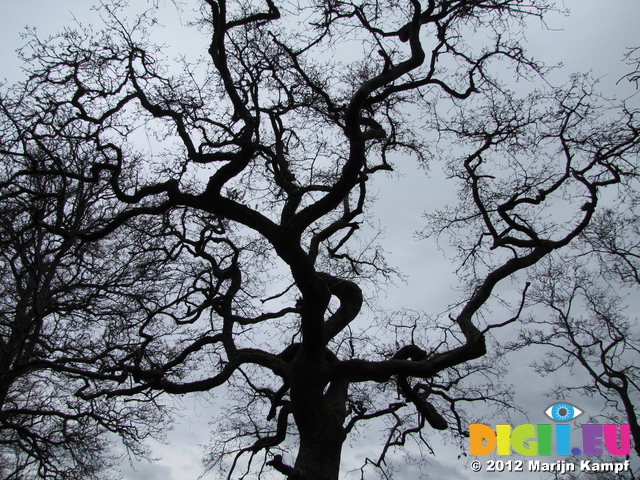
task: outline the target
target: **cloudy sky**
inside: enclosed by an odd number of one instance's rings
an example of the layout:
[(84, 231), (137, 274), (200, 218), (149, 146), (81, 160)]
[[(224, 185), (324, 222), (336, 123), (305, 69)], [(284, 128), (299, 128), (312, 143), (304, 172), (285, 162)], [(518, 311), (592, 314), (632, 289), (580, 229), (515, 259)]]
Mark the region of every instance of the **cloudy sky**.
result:
[[(621, 62), (626, 48), (640, 45), (638, 22), (640, 18), (640, 0), (564, 0), (563, 5), (571, 10), (571, 16), (549, 15), (546, 26), (532, 21), (527, 36), (529, 53), (549, 64), (563, 63), (564, 67), (552, 76), (559, 83), (571, 73), (590, 71), (600, 79), (603, 90), (620, 98), (632, 93), (628, 84), (617, 82), (629, 69)], [(433, 208), (433, 202), (423, 195), (438, 182), (440, 173), (435, 169), (427, 179), (420, 171), (407, 170), (403, 173), (375, 183), (378, 190), (377, 215), (385, 229), (384, 238), (389, 253), (389, 261), (407, 275), (408, 281), (386, 289), (386, 304), (391, 308), (403, 307), (416, 310), (443, 311), (456, 297), (452, 266), (435, 244), (415, 241), (414, 232), (424, 224), (422, 213)], [(168, 435), (168, 444), (154, 444), (154, 455), (160, 459), (152, 464), (145, 461), (123, 466), (124, 480), (195, 480), (202, 471), (201, 465), (202, 445), (208, 442), (210, 432), (209, 421), (216, 411), (215, 402), (207, 398), (187, 398), (182, 405), (183, 417)], [(0, 58), (2, 62), (0, 76), (10, 83), (21, 79), (20, 64), (14, 52), (23, 43), (20, 34), (26, 26), (35, 27), (41, 36), (45, 37), (74, 22), (74, 17), (84, 22), (94, 17), (89, 11), (90, 0), (0, 0)], [(531, 423), (544, 423), (548, 421), (542, 412), (551, 401), (544, 395), (554, 384), (535, 376), (527, 367), (527, 358), (512, 362), (508, 380), (515, 383), (517, 400)], [(447, 480), (470, 478), (482, 479), (505, 478), (505, 474), (473, 473), (467, 470), (469, 459), (455, 460), (459, 450), (435, 441), (437, 457), (429, 461), (432, 478)], [(360, 441), (351, 452), (345, 451), (345, 472), (355, 466), (361, 455), (372, 447)], [(163, 34), (164, 42), (177, 48), (189, 42), (183, 37), (174, 38), (169, 31)], [(406, 189), (407, 182), (414, 179), (415, 174), (426, 187), (418, 189)], [(397, 478), (419, 478), (419, 474), (407, 467)], [(540, 478), (534, 474), (519, 474), (518, 478)], [(429, 275), (425, 276), (423, 266), (429, 264)], [(589, 409), (586, 399), (583, 408)], [(497, 418), (495, 424), (505, 420)]]

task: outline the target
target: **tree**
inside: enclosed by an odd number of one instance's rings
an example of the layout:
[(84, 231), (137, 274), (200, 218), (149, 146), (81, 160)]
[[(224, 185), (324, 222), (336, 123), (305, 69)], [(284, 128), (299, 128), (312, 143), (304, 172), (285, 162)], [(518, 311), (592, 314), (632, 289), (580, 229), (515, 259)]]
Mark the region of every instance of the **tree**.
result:
[[(636, 461), (640, 456), (640, 431), (637, 414), (639, 389), (637, 360), (638, 356), (638, 330), (637, 319), (633, 319), (625, 312), (626, 308), (624, 297), (609, 288), (604, 287), (596, 272), (582, 266), (566, 268), (567, 262), (550, 262), (547, 271), (540, 275), (539, 284), (532, 289), (531, 298), (537, 307), (534, 314), (525, 321), (517, 341), (507, 344), (506, 349), (522, 353), (524, 348), (541, 347), (545, 349), (544, 360), (533, 362), (533, 368), (543, 376), (552, 375), (563, 380), (553, 391), (554, 398), (600, 397), (605, 405), (602, 411), (589, 415), (589, 420), (601, 423), (626, 424), (630, 426), (631, 444), (631, 469), (627, 472), (594, 474), (581, 472), (567, 473), (563, 478), (577, 479), (596, 478), (604, 480), (616, 478), (636, 479), (638, 474)], [(620, 462), (620, 456), (600, 459), (605, 462)], [(548, 311), (538, 308), (545, 305)]]
[[(505, 351), (520, 352), (535, 345), (545, 349), (544, 360), (533, 362), (534, 369), (541, 375), (558, 375), (563, 371), (584, 372), (591, 381), (584, 384), (584, 376), (562, 375), (563, 381), (552, 391), (555, 398), (570, 398), (577, 393), (583, 396), (599, 397), (605, 402), (605, 409), (591, 418), (630, 426), (632, 446), (636, 458), (640, 458), (640, 427), (637, 414), (640, 389), (638, 373), (639, 335), (637, 320), (630, 311), (640, 283), (640, 218), (638, 214), (638, 178), (632, 166), (626, 166), (627, 172), (620, 184), (614, 201), (607, 201), (571, 249), (555, 253), (537, 266), (533, 287), (529, 292), (529, 302), (533, 312), (523, 322), (518, 339), (505, 345)], [(637, 68), (634, 47), (625, 56), (628, 63)], [(637, 70), (623, 77), (637, 86)], [(600, 473), (597, 478), (614, 478), (614, 473)], [(585, 474), (568, 474), (569, 478), (582, 478)], [(637, 473), (629, 472), (628, 478), (636, 478)]]
[(546, 272), (540, 275), (539, 284), (532, 289), (531, 299), (546, 307), (553, 313), (548, 317), (541, 311), (527, 321), (518, 341), (510, 345), (510, 349), (519, 350), (525, 346), (536, 345), (550, 347), (543, 361), (534, 363), (536, 370), (546, 376), (565, 368), (586, 371), (593, 383), (584, 385), (567, 382), (555, 391), (556, 395), (569, 396), (576, 391), (590, 396), (599, 395), (606, 401), (608, 413), (599, 414), (614, 423), (630, 425), (631, 436), (636, 455), (640, 456), (640, 428), (638, 424), (637, 406), (639, 390), (637, 361), (638, 355), (638, 336), (637, 325), (624, 314), (624, 305), (621, 297), (599, 286), (592, 272), (578, 267), (574, 273), (565, 271), (561, 265), (551, 264)]
[(525, 322), (518, 339), (506, 346), (508, 350), (517, 351), (536, 345), (547, 349), (544, 361), (534, 362), (533, 367), (542, 375), (556, 374), (563, 369), (586, 372), (591, 383), (567, 381), (554, 390), (554, 395), (570, 397), (575, 393), (603, 398), (607, 409), (592, 418), (604, 418), (610, 422), (629, 425), (635, 458), (640, 457), (640, 428), (637, 411), (640, 392), (640, 380), (638, 366), (638, 346), (640, 341), (637, 320), (630, 311), (629, 298), (637, 297), (638, 280), (639, 236), (637, 209), (637, 178), (631, 178), (617, 198), (620, 211), (604, 209), (583, 233), (576, 249), (558, 258), (550, 259), (542, 265), (535, 284), (530, 293), (530, 300), (537, 309)]
[[(119, 435), (131, 453), (142, 454), (145, 448), (139, 442), (150, 435), (159, 435), (165, 422), (161, 410), (151, 402), (82, 401), (75, 393), (84, 387), (83, 368), (64, 368), (70, 364), (83, 366), (92, 363), (97, 356), (108, 354), (114, 343), (121, 345), (123, 340), (117, 337), (118, 325), (133, 325), (141, 319), (135, 310), (154, 302), (153, 290), (165, 276), (153, 250), (153, 243), (140, 237), (135, 231), (151, 224), (134, 223), (119, 237), (106, 238), (99, 242), (79, 242), (50, 232), (45, 226), (66, 229), (88, 228), (101, 223), (109, 207), (109, 195), (104, 186), (79, 183), (67, 178), (42, 175), (23, 175), (24, 171), (42, 170), (51, 151), (78, 169), (90, 166), (80, 147), (71, 140), (53, 139), (45, 147), (24, 151), (22, 155), (3, 155), (3, 169), (0, 184), (0, 270), (2, 278), (0, 301), (0, 474), (5, 480), (31, 478), (54, 479), (104, 478), (117, 455), (108, 452), (115, 435)], [(2, 140), (4, 148), (11, 144), (10, 129), (4, 129)], [(127, 259), (118, 257), (117, 251), (130, 253)]]
[[(552, 7), (542, 0), (524, 4), (518, 0), (464, 0), (399, 3), (312, 2), (298, 6), (205, 0), (198, 3), (198, 19), (190, 25), (207, 35), (206, 60), (165, 66), (162, 49), (145, 41), (155, 23), (148, 13), (128, 22), (116, 5), (104, 5), (105, 29), (69, 31), (46, 41), (33, 37), (25, 52), (29, 77), (16, 93), (20, 101), (4, 101), (8, 124), (19, 125), (14, 141), (1, 153), (18, 158), (37, 145), (44, 153), (41, 164), (22, 170), (18, 177), (62, 179), (106, 190), (113, 203), (96, 224), (71, 228), (42, 219), (45, 230), (83, 245), (109, 238), (141, 220), (162, 226), (150, 235), (179, 241), (178, 247), (152, 250), (176, 264), (179, 280), (169, 285), (164, 305), (145, 310), (144, 321), (117, 324), (117, 338), (90, 363), (70, 359), (56, 370), (85, 377), (77, 394), (86, 400), (128, 398), (162, 392), (175, 395), (227, 387), (235, 390), (247, 419), (233, 417), (225, 449), (214, 451), (210, 461), (222, 469), (256, 468), (259, 474), (274, 469), (289, 478), (338, 479), (343, 443), (356, 424), (379, 418), (391, 418), (390, 437), (384, 450), (428, 429), (465, 428), (457, 409), (460, 401), (489, 398), (488, 391), (465, 391), (465, 379), (483, 367), (477, 361), (487, 354), (486, 333), (518, 320), (522, 306), (520, 297), (504, 320), (487, 322), (482, 315), (498, 286), (575, 241), (594, 218), (602, 190), (635, 173), (639, 137), (637, 115), (631, 109), (606, 110), (587, 79), (576, 77), (567, 88), (532, 92), (521, 97), (504, 87), (500, 65), (514, 66), (521, 77), (540, 78), (545, 69), (528, 59), (512, 34), (528, 16), (541, 16)], [(367, 288), (392, 274), (379, 249), (357, 247), (362, 224), (373, 215), (368, 187), (373, 179), (411, 155), (424, 164), (438, 156), (436, 134), (453, 146), (447, 169), (460, 188), (460, 205), (431, 216), (431, 231), (452, 233), (468, 286), (448, 318), (411, 318), (389, 344), (366, 341)], [(46, 144), (59, 138), (72, 140), (87, 149), (90, 166), (79, 172)], [(349, 51), (344, 61), (334, 58), (337, 49)], [(141, 131), (151, 137), (140, 143)], [(522, 297), (528, 288), (522, 279)]]

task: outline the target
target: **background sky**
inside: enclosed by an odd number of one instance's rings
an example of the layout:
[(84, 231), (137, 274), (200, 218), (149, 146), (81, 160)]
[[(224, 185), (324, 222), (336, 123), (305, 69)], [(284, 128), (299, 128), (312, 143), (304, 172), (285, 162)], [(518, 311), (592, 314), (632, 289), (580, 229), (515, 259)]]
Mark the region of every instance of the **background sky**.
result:
[[(413, 167), (402, 166), (401, 173), (376, 181), (372, 189), (378, 192), (375, 214), (384, 228), (384, 244), (389, 252), (388, 261), (407, 276), (407, 281), (388, 287), (383, 293), (385, 307), (441, 312), (458, 297), (452, 263), (446, 258), (446, 246), (416, 239), (414, 233), (424, 225), (423, 212), (433, 210), (435, 197), (444, 202), (452, 192), (441, 190), (442, 172), (434, 168), (428, 175)], [(553, 73), (552, 82), (559, 83), (571, 73), (591, 71), (601, 82), (601, 89), (608, 94), (623, 98), (633, 93), (631, 86), (618, 80), (630, 69), (622, 63), (626, 47), (640, 46), (640, 0), (567, 0), (561, 4), (572, 11), (569, 17), (553, 13), (546, 20), (546, 25), (533, 21), (529, 27), (526, 47), (532, 56), (549, 64), (563, 63), (564, 67)], [(123, 465), (122, 472), (125, 480), (195, 480), (201, 472), (202, 446), (208, 443), (211, 428), (208, 423), (217, 411), (215, 404), (225, 398), (185, 397), (180, 405), (183, 416), (167, 436), (167, 444), (153, 444), (156, 462), (134, 461), (132, 465)], [(90, 1), (85, 0), (0, 0), (0, 77), (10, 83), (21, 79), (20, 64), (14, 51), (25, 42), (19, 35), (26, 26), (33, 26), (43, 38), (68, 25), (72, 25), (75, 18), (85, 23), (96, 17), (89, 10)], [(553, 401), (544, 394), (553, 389), (553, 383), (532, 373), (528, 366), (531, 358), (512, 359), (509, 376), (504, 381), (515, 383), (517, 404), (529, 415), (519, 423), (545, 423), (549, 421), (542, 412)], [(473, 473), (467, 469), (469, 459), (455, 459), (460, 451), (455, 446), (443, 444), (436, 435), (432, 437), (437, 456), (429, 460), (432, 477), (447, 480), (471, 478), (480, 479), (508, 478), (507, 474)], [(373, 454), (375, 446), (359, 441), (353, 449), (344, 453), (345, 473), (356, 466), (363, 453)], [(194, 38), (186, 38), (171, 31), (162, 31), (163, 41), (174, 49), (207, 47), (193, 44)], [(420, 478), (410, 465), (397, 474), (400, 479)], [(579, 406), (585, 410), (599, 407), (586, 399)], [(539, 478), (538, 474), (518, 474), (518, 478)], [(414, 182), (420, 182), (420, 188), (411, 188)], [(506, 420), (495, 418), (495, 424)]]

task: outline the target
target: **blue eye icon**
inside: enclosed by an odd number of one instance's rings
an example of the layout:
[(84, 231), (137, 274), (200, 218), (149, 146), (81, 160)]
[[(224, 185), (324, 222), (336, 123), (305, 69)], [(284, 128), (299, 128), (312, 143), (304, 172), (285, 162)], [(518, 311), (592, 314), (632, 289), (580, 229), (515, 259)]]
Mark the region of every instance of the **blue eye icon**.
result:
[(556, 403), (547, 408), (544, 413), (550, 418), (555, 421), (564, 422), (572, 420), (580, 416), (584, 412), (577, 407), (571, 404), (567, 403)]

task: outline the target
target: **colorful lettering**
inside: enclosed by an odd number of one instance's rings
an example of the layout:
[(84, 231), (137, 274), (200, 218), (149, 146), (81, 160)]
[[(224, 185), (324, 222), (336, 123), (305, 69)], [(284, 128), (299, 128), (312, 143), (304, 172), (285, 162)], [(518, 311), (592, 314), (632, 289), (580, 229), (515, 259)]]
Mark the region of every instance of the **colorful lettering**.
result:
[[(554, 454), (565, 456), (581, 454), (599, 456), (603, 454), (603, 446), (609, 454), (617, 456), (628, 456), (630, 451), (630, 425), (614, 425), (586, 424), (582, 425), (582, 451), (577, 447), (571, 447), (571, 425), (564, 423), (557, 423), (554, 430), (552, 425), (546, 424), (523, 424), (513, 427), (507, 424), (496, 425), (495, 430), (488, 425), (480, 424), (469, 424), (470, 455), (475, 456), (484, 456), (495, 452), (501, 456), (508, 456), (512, 454), (512, 450), (517, 454), (525, 456), (548, 456)], [(555, 453), (552, 448), (555, 430)]]
[[(604, 433), (604, 441), (606, 449), (611, 455), (620, 456), (627, 456), (630, 452), (630, 427), (627, 423), (622, 425), (603, 425)], [(618, 426), (620, 431), (619, 438), (617, 434)], [(620, 440), (620, 447), (618, 447), (618, 437)]]

